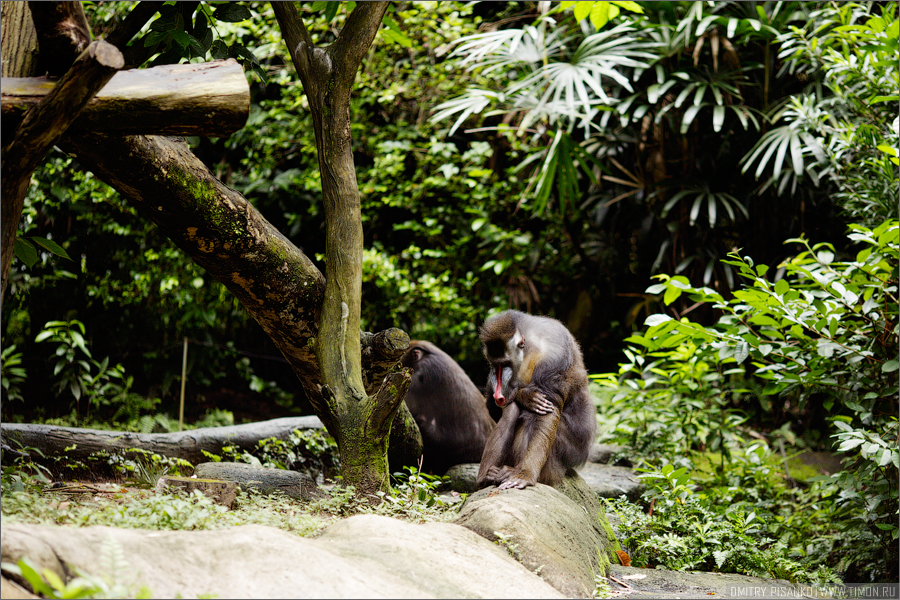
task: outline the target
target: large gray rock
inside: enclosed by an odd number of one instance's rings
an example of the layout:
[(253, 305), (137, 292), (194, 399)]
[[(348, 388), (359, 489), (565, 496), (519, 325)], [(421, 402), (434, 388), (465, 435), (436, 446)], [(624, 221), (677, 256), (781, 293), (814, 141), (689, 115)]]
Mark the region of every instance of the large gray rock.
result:
[(103, 576), (103, 546), (117, 548), (128, 565), (134, 590), (145, 584), (155, 597), (196, 597), (201, 594), (225, 598), (423, 598), (434, 597), (561, 598), (555, 589), (512, 559), (505, 550), (464, 528), (447, 523), (412, 524), (381, 516), (361, 515), (330, 525), (318, 539), (301, 538), (270, 527), (253, 525), (213, 531), (151, 531), (96, 527), (82, 528), (13, 524), (2, 526), (2, 561), (14, 562), (27, 555), (41, 568), (49, 568), (66, 580), (60, 562), (93, 575)]
[(567, 477), (560, 490), (541, 484), (521, 490), (499, 490), (493, 486), (479, 491), (468, 498), (455, 522), (468, 528), (491, 541), (498, 541), (508, 547), (521, 563), (540, 576), (567, 597), (590, 597), (596, 588), (594, 575), (606, 575), (611, 560), (617, 560), (615, 553), (617, 544), (596, 496), (579, 476)]
[(638, 478), (631, 468), (592, 463), (588, 463), (577, 471), (599, 497), (610, 498), (615, 498), (625, 495), (630, 501), (636, 501), (647, 488)]
[(589, 463), (596, 463), (609, 464), (613, 456), (617, 457), (613, 464), (617, 466), (632, 466), (631, 462), (627, 457), (621, 456), (630, 453), (630, 449), (628, 447), (611, 444), (605, 444), (593, 443), (587, 459)]

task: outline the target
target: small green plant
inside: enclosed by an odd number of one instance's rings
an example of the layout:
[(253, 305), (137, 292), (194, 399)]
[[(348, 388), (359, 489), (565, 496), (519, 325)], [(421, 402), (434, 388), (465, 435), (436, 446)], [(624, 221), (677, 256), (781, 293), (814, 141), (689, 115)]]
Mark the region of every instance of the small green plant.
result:
[(160, 478), (170, 473), (177, 475), (192, 472), (193, 468), (190, 462), (177, 458), (166, 457), (156, 453), (136, 448), (131, 448), (118, 453), (106, 455), (107, 463), (121, 474), (125, 475), (128, 482), (141, 487), (155, 487)]
[(440, 507), (444, 504), (438, 497), (438, 490), (447, 478), (423, 473), (415, 466), (407, 466), (403, 468), (407, 473), (397, 472), (393, 473), (394, 483), (390, 494), (383, 496), (386, 502), (406, 511), (415, 511), (419, 509), (429, 509), (433, 507)]
[(521, 558), (518, 543), (513, 541), (513, 536), (499, 531), (494, 531), (494, 535), (498, 538), (493, 542), (506, 549), (512, 557), (518, 561)]
[(0, 352), (0, 382), (5, 393), (5, 400), (24, 400), (19, 389), (19, 385), (24, 382), (27, 377), (26, 369), (22, 366), (22, 352), (16, 352), (16, 345), (9, 345)]
[[(132, 392), (133, 377), (127, 376), (121, 364), (110, 366), (108, 356), (101, 361), (94, 360), (85, 340), (86, 329), (82, 322), (75, 319), (68, 321), (49, 321), (35, 338), (36, 342), (48, 341), (57, 343), (55, 354), (57, 358), (52, 375), (57, 378), (56, 387), (57, 397), (69, 392), (74, 400), (76, 418), (89, 418), (91, 407), (111, 406), (115, 408), (112, 420), (123, 419), (127, 421), (137, 419), (140, 412), (153, 409), (159, 402), (159, 398), (145, 398)], [(81, 416), (80, 403), (83, 396), (87, 402), (87, 411)]]
[(28, 558), (19, 559), (18, 564), (2, 563), (2, 569), (8, 573), (25, 579), (35, 593), (47, 598), (60, 599), (89, 598), (95, 598), (101, 590), (92, 582), (82, 577), (75, 578), (68, 582), (64, 582), (52, 569), (44, 569), (38, 570)]
[[(18, 446), (17, 455), (14, 459), (8, 461), (0, 473), (0, 486), (3, 492), (12, 491), (23, 491), (36, 488), (50, 483), (50, 471), (43, 465), (32, 460), (31, 455), (44, 457), (43, 453), (37, 448), (25, 447), (15, 440), (10, 441)], [(9, 453), (5, 449), (3, 453)]]
[(289, 436), (287, 440), (268, 438), (258, 441), (256, 447), (252, 451), (240, 450), (233, 446), (223, 446), (222, 457), (235, 462), (244, 462), (258, 466), (291, 470), (309, 475), (314, 480), (333, 478), (340, 470), (339, 455), (336, 442), (324, 429), (309, 429), (303, 430), (295, 429)]

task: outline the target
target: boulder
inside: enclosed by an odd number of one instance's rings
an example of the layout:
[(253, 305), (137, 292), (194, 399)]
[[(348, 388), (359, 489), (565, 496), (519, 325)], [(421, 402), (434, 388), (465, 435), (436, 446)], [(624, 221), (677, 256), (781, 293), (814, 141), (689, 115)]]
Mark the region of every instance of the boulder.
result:
[(145, 585), (155, 597), (290, 598), (415, 598), (431, 597), (560, 598), (559, 592), (511, 558), (505, 550), (463, 527), (446, 523), (412, 524), (383, 516), (359, 515), (331, 525), (316, 539), (302, 538), (268, 526), (250, 525), (214, 531), (150, 531), (99, 527), (77, 528), (41, 525), (5, 524), (2, 530), (2, 561), (14, 563), (26, 555), (40, 568), (51, 569), (64, 579), (75, 568), (93, 576), (105, 576), (103, 554), (111, 548), (129, 566), (126, 572), (131, 581), (115, 581), (137, 592)]
[(610, 498), (615, 498), (625, 495), (630, 501), (637, 501), (647, 487), (638, 479), (634, 471), (627, 467), (598, 464), (589, 462), (577, 471), (599, 497)]
[(594, 443), (590, 450), (588, 458), (588, 463), (596, 463), (609, 464), (614, 457), (612, 464), (619, 466), (623, 466), (628, 467), (632, 466), (631, 461), (626, 455), (632, 451), (628, 447), (612, 444), (604, 444)]
[[(646, 489), (645, 485), (638, 479), (634, 471), (628, 467), (607, 465), (589, 462), (577, 471), (599, 497), (614, 498), (624, 495), (631, 501), (636, 501)], [(449, 479), (447, 488), (463, 493), (472, 493), (477, 491), (476, 480), (479, 467), (479, 463), (468, 463), (451, 467), (445, 474)], [(595, 455), (603, 450), (595, 447)]]
[(596, 496), (580, 476), (568, 476), (559, 489), (541, 484), (524, 489), (500, 490), (492, 486), (479, 491), (469, 497), (454, 522), (506, 547), (523, 565), (540, 576), (564, 595), (570, 597), (590, 597), (596, 588), (595, 575), (607, 575), (611, 559), (619, 561), (615, 552), (619, 548)]

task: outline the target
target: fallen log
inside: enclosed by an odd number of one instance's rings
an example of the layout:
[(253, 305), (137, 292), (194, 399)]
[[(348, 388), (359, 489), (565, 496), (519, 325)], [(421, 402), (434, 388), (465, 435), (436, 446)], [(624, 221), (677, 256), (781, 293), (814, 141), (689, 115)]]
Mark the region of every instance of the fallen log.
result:
[(318, 417), (314, 416), (282, 418), (241, 425), (205, 428), (173, 433), (136, 433), (34, 424), (3, 423), (0, 427), (0, 439), (13, 450), (28, 452), (29, 447), (38, 450), (47, 458), (64, 456), (71, 460), (85, 460), (92, 454), (102, 451), (113, 453), (134, 448), (156, 453), (167, 457), (184, 459), (194, 464), (209, 461), (202, 451), (221, 455), (223, 446), (233, 446), (242, 451), (252, 451), (260, 440), (271, 438), (286, 440), (294, 430), (319, 429), (323, 427)]

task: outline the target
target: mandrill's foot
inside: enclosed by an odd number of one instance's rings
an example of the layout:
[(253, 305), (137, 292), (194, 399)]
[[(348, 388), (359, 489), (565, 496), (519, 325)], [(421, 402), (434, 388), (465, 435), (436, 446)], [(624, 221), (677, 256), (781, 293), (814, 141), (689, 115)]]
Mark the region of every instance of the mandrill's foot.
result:
[(519, 470), (513, 474), (511, 468), (504, 481), (497, 487), (500, 489), (524, 489), (529, 486), (534, 486), (536, 482), (536, 478), (530, 475), (524, 470)]
[(499, 467), (493, 466), (488, 469), (485, 480), (498, 485), (506, 481), (513, 473), (513, 469), (508, 466)]

